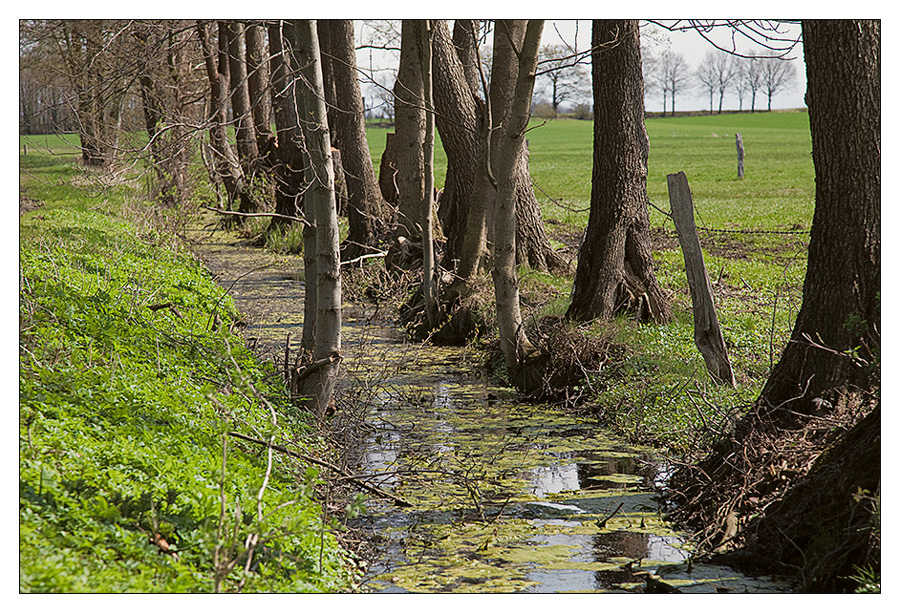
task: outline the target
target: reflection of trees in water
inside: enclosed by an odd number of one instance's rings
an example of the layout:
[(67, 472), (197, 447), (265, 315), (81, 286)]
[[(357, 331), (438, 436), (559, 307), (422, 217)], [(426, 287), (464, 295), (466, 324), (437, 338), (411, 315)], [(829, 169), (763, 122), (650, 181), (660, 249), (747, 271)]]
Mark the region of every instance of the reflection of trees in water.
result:
[[(646, 558), (651, 537), (651, 534), (621, 531), (595, 535), (592, 540), (592, 546), (596, 560), (606, 560), (612, 557), (623, 557), (633, 559)], [(601, 588), (607, 588), (619, 584), (634, 581), (632, 573), (624, 569), (598, 571), (594, 573), (597, 586)]]
[(578, 464), (563, 464), (537, 468), (521, 474), (531, 481), (531, 493), (538, 496), (543, 496), (547, 494), (579, 489), (581, 484)]
[[(601, 479), (606, 476), (618, 474), (635, 475), (644, 477), (644, 483), (650, 482), (648, 477), (652, 477), (652, 469), (635, 457), (605, 457), (600, 453), (587, 453), (584, 458), (594, 461), (590, 463), (581, 463), (577, 465), (579, 483), (581, 488), (598, 488), (598, 481), (591, 479)], [(622, 488), (635, 485), (631, 484), (616, 483), (608, 481), (603, 481), (603, 489)]]

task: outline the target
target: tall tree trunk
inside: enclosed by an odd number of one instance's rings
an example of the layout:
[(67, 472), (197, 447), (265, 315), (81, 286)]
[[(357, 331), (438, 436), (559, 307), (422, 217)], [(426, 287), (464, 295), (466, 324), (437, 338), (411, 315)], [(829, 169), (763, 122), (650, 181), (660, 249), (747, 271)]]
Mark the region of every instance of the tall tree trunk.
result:
[[(516, 205), (516, 263), (543, 271), (554, 269), (563, 270), (567, 268), (567, 262), (551, 246), (543, 224), (539, 205), (535, 196), (529, 171), (527, 144), (523, 139), (516, 162), (515, 183)], [(499, 20), (496, 27), (490, 91), (493, 126), (503, 126), (512, 105), (518, 71), (518, 51), (524, 39), (524, 29), (518, 30), (506, 26), (513, 24), (516, 20)], [(499, 156), (501, 132), (495, 129), (490, 149), (492, 153), (492, 166), (499, 164)]]
[[(449, 43), (445, 28), (436, 30), (435, 59), (441, 70), (435, 71), (435, 99), (438, 115), (438, 127), (448, 159), (447, 176), (439, 213), (447, 240), (444, 255), (445, 267), (451, 268), (457, 260), (468, 271), (478, 269), (482, 249), (472, 252), (480, 242), (485, 222), (489, 228), (492, 222), (485, 213), (483, 223), (480, 206), (489, 211), (497, 191), (488, 178), (486, 156), (490, 157), (490, 165), (496, 165), (501, 131), (494, 130), (489, 143), (484, 142), (486, 127), (483, 102), (472, 93), (473, 88), (457, 53)], [(552, 247), (543, 225), (539, 205), (535, 197), (528, 167), (527, 150), (523, 145), (516, 168), (517, 262), (539, 270), (566, 269), (567, 263)], [(499, 30), (495, 32), (494, 63), (491, 73), (489, 105), (493, 115), (491, 122), (493, 126), (501, 126), (510, 105), (515, 81), (515, 54), (510, 51), (510, 35)], [(474, 33), (470, 36), (455, 36), (455, 40), (476, 42)], [(473, 50), (466, 50), (466, 58), (476, 54)], [(479, 255), (473, 263), (469, 257)], [(466, 252), (462, 247), (467, 240)]]
[[(505, 20), (497, 23), (497, 36), (507, 36), (511, 49), (519, 59), (514, 66), (516, 72), (511, 106), (506, 114), (498, 155), (497, 174), (498, 187), (494, 215), (494, 264), (492, 272), (496, 296), (497, 314), (501, 349), (511, 382), (520, 390), (529, 391), (538, 386), (535, 377), (529, 377), (527, 362), (533, 352), (533, 348), (525, 333), (521, 315), (516, 267), (516, 242), (517, 166), (524, 148), (524, 135), (529, 118), (540, 40), (543, 28), (543, 20)], [(492, 80), (497, 73), (492, 72)]]
[(274, 145), (274, 138), (271, 127), (271, 115), (272, 105), (270, 101), (270, 86), (271, 76), (267, 58), (266, 29), (260, 22), (252, 22), (247, 24), (245, 31), (246, 47), (246, 61), (248, 73), (248, 88), (254, 127), (254, 133), (258, 152), (264, 163), (270, 150)]
[(453, 44), (463, 69), (465, 80), (469, 87), (473, 97), (480, 98), (482, 86), (480, 57), (478, 51), (480, 20), (454, 19)]
[(314, 178), (310, 190), (315, 207), (317, 312), (314, 349), (308, 375), (303, 378), (299, 390), (302, 397), (307, 398), (307, 407), (317, 416), (323, 417), (330, 405), (339, 370), (341, 342), (341, 286), (337, 207), (334, 189), (334, 171), (324, 92), (319, 44), (315, 20), (298, 20), (295, 25), (294, 55), (304, 82), (299, 88), (298, 96), (302, 97), (304, 110), (308, 120), (302, 123)]
[(352, 20), (329, 20), (319, 23), (318, 30), (328, 30), (337, 105), (335, 111), (333, 129), (340, 142), (341, 159), (348, 192), (348, 214), (349, 230), (346, 242), (342, 250), (344, 259), (349, 260), (368, 252), (377, 245), (378, 237), (386, 235), (392, 215), (389, 205), (383, 199), (375, 174), (366, 134), (363, 100), (359, 86)]
[[(236, 143), (236, 147), (245, 182), (251, 182), (258, 163), (259, 152), (257, 146), (250, 100), (245, 49), (244, 23), (239, 21), (220, 22), (220, 30), (224, 22), (227, 41), (229, 74), (231, 93), (231, 104), (234, 116)], [(239, 211), (245, 213), (255, 212), (258, 208), (255, 202), (249, 198), (242, 198)]]
[[(307, 164), (298, 114), (295, 81), (292, 75), (291, 58), (292, 50), (285, 46), (283, 28), (293, 27), (280, 20), (268, 23), (269, 49), (273, 95), (273, 104), (277, 138), (277, 146), (274, 151), (275, 203), (275, 212), (281, 215), (297, 217), (303, 214), (303, 195), (305, 191), (303, 170)], [(283, 227), (291, 222), (274, 216), (269, 224), (272, 229)]]
[(671, 308), (655, 278), (650, 247), (646, 184), (649, 143), (644, 125), (644, 110), (638, 22), (633, 20), (596, 20), (593, 25), (592, 42), (593, 49), (594, 133), (591, 205), (589, 220), (576, 271), (572, 301), (567, 313), (569, 320), (584, 321), (598, 318), (611, 319), (616, 312), (632, 311), (640, 321), (666, 322), (672, 317)]
[(424, 101), (426, 112), (426, 119), (424, 141), (424, 174), (425, 178), (423, 208), (422, 214), (424, 219), (422, 239), (423, 247), (423, 290), (426, 318), (430, 328), (434, 328), (438, 322), (437, 296), (439, 292), (437, 285), (438, 279), (436, 272), (433, 225), (434, 193), (434, 170), (435, 118), (433, 100), (432, 73), (432, 28), (430, 20), (420, 20), (421, 56)]
[(332, 139), (332, 147), (339, 150), (343, 149), (343, 144), (341, 140), (341, 134), (334, 129), (338, 122), (338, 97), (336, 80), (334, 70), (336, 63), (334, 56), (331, 24), (333, 20), (317, 20), (317, 33), (322, 56), (321, 60), (326, 104), (329, 124), (333, 128)]
[(397, 79), (394, 87), (395, 103), (397, 164), (397, 183), (399, 198), (398, 233), (411, 238), (421, 236), (422, 218), (422, 202), (424, 198), (424, 139), (425, 125), (424, 96), (421, 69), (421, 43), (415, 20), (403, 20), (401, 27), (401, 51)]
[(793, 409), (806, 412), (815, 397), (837, 402), (838, 389), (847, 386), (867, 387), (880, 351), (881, 187), (880, 22), (828, 21), (803, 21), (804, 53), (807, 69), (809, 117), (816, 182), (816, 197), (802, 305), (789, 342), (760, 396), (767, 405), (778, 406), (790, 399)]
[(249, 199), (241, 169), (233, 150), (228, 142), (226, 129), (227, 117), (228, 83), (227, 56), (227, 38), (220, 22), (218, 50), (213, 46), (208, 22), (198, 20), (197, 29), (210, 86), (209, 113), (208, 117), (210, 145), (213, 161), (213, 171), (224, 187), (229, 208), (236, 202), (248, 201), (238, 208), (243, 209), (249, 207)]
[[(475, 195), (475, 185), (481, 166), (479, 162), (481, 149), (479, 127), (483, 120), (483, 103), (469, 81), (470, 77), (455, 45), (445, 21), (434, 21), (434, 64), (438, 69), (434, 71), (434, 92), (437, 126), (447, 158), (447, 170), (439, 210), (439, 214), (446, 238), (443, 263), (446, 269), (458, 268), (455, 264), (464, 259), (463, 246), (466, 228)], [(475, 214), (478, 218), (475, 230), (481, 233), (480, 250), (484, 251), (484, 220), (483, 201)], [(462, 43), (475, 44), (474, 31), (469, 37), (454, 34), (466, 25), (457, 21), (453, 36)], [(467, 57), (474, 55), (474, 50), (463, 47), (462, 52)]]
[[(742, 527), (732, 542), (771, 565), (801, 575), (805, 591), (836, 590), (848, 576), (873, 562), (866, 546), (879, 510), (857, 497), (862, 487), (875, 496), (880, 484), (877, 447), (880, 443), (881, 122), (880, 21), (814, 20), (802, 22), (816, 195), (802, 303), (790, 340), (752, 409), (697, 467), (683, 467), (673, 474), (679, 518), (705, 531), (711, 541), (724, 531), (718, 523), (710, 527), (706, 508), (732, 508), (733, 524)], [(779, 446), (806, 452), (796, 465), (782, 463)], [(830, 424), (857, 418), (856, 426), (840, 435)], [(809, 496), (824, 487), (830, 488), (820, 504), (809, 504)], [(770, 475), (777, 475), (780, 483), (773, 487)]]

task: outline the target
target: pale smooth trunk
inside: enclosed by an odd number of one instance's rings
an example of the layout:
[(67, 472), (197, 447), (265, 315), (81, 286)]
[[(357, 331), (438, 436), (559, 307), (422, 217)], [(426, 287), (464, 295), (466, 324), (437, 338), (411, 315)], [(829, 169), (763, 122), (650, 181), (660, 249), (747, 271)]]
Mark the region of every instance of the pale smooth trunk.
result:
[[(516, 164), (524, 145), (524, 134), (530, 115), (529, 111), (533, 90), (539, 43), (543, 27), (543, 20), (528, 20), (521, 51), (519, 51), (518, 72), (510, 110), (507, 115), (498, 153), (497, 174), (498, 189), (495, 204), (494, 258), (493, 277), (497, 307), (497, 315), (501, 346), (510, 379), (517, 382), (522, 363), (532, 349), (524, 330), (519, 301), (518, 280), (516, 270)], [(499, 21), (497, 28), (497, 36), (504, 35), (500, 30), (508, 24)]]

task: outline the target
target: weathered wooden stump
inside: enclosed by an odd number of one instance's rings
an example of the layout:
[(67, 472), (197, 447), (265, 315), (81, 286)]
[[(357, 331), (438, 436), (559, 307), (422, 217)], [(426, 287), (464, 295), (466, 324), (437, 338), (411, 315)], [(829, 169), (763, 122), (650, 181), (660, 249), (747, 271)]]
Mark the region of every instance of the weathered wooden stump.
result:
[(694, 341), (704, 358), (708, 371), (715, 381), (735, 387), (734, 377), (715, 310), (712, 290), (695, 226), (692, 197), (686, 175), (682, 172), (667, 175), (668, 190), (673, 219), (684, 256), (686, 273), (692, 301), (694, 320)]

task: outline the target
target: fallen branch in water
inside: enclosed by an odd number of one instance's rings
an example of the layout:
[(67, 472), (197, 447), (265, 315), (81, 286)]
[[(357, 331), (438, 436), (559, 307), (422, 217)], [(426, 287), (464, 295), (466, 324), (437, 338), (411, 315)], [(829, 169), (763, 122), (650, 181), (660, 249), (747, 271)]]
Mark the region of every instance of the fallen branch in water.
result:
[(602, 529), (606, 527), (606, 523), (616, 515), (622, 507), (624, 503), (620, 502), (616, 509), (612, 511), (613, 512), (602, 520), (597, 520), (597, 525)]
[(228, 431), (228, 435), (242, 440), (254, 443), (297, 458), (329, 469), (337, 472), (342, 475), (345, 479), (376, 495), (389, 499), (400, 506), (410, 507), (413, 505), (402, 498), (368, 483), (358, 477), (349, 474), (338, 466), (323, 460), (298, 452), (293, 451), (279, 445), (271, 444), (266, 441), (258, 439), (233, 431)]
[(229, 211), (215, 208), (203, 205), (203, 208), (224, 215), (232, 215), (244, 217), (274, 217), (276, 218), (299, 222), (310, 227), (314, 227), (313, 224), (302, 218), (275, 213), (246, 213), (234, 211)]

